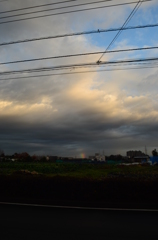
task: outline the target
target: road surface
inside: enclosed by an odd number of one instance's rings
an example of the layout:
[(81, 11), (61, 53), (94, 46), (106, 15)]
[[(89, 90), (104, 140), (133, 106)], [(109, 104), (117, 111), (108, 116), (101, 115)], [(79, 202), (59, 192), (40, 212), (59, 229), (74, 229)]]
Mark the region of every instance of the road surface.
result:
[(154, 211), (116, 210), (106, 210), (74, 208), (73, 209), (67, 208), (53, 207), (31, 206), (6, 205), (1, 203), (0, 206), (1, 220), (0, 229), (1, 233), (0, 235), (2, 240), (17, 239), (27, 240), (38, 239), (50, 240), (67, 239), (72, 239), (76, 240), (81, 239), (91, 240), (95, 239), (98, 240), (102, 239), (111, 240), (111, 239), (124, 240), (158, 239), (158, 211)]

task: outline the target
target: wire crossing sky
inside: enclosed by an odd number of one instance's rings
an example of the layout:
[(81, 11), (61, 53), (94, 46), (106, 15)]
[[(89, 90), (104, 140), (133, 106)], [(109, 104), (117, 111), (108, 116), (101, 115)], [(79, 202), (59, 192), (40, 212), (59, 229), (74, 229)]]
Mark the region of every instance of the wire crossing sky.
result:
[[(45, 4), (33, 6), (22, 8), (18, 9), (14, 9), (7, 11), (0, 12), (0, 14), (8, 13), (11, 12), (23, 10), (36, 8), (54, 5), (64, 3), (77, 1), (79, 0), (70, 0), (68, 1), (58, 2)], [(52, 9), (55, 10), (65, 8), (73, 7), (75, 6), (79, 6), (92, 4), (106, 2), (114, 1), (112, 0), (104, 0), (100, 1), (95, 1), (94, 3), (94, 1), (90, 3), (79, 4), (75, 5), (55, 8)], [(47, 12), (47, 10), (50, 11), (50, 9), (46, 9)], [(46, 10), (41, 10), (44, 11)], [(28, 14), (30, 14), (29, 12)]]
[[(82, 35), (91, 34), (95, 34), (117, 31), (122, 29), (120, 28), (112, 28), (108, 29), (101, 29), (86, 31), (82, 32), (78, 32), (63, 34), (51, 36), (42, 37), (29, 39), (19, 40), (15, 41), (5, 42), (0, 43), (0, 46), (15, 44), (29, 42), (35, 41), (46, 40), (56, 38), (68, 37)], [(153, 24), (133, 26), (123, 28), (122, 31), (135, 29), (148, 28), (158, 27), (158, 23), (154, 24)]]
[[(70, 157), (91, 156), (98, 152), (104, 152), (106, 156), (118, 154), (125, 156), (128, 150), (139, 150), (143, 152), (146, 146), (149, 155), (157, 147), (158, 125), (158, 96), (157, 92), (158, 86), (157, 78), (158, 72), (158, 46), (157, 42), (158, 36), (158, 0), (139, 1), (109, 0), (110, 1), (96, 0), (59, 1), (55, 0), (26, 0), (1, 1), (0, 18), (0, 138), (0, 148), (7, 154), (27, 152), (31, 155), (45, 155)], [(96, 61), (100, 56), (105, 56), (98, 65)], [(105, 55), (105, 46), (109, 47)]]
[(24, 76), (19, 77), (3, 78), (0, 79), (0, 81), (6, 81), (22, 79), (28, 79), (32, 78), (32, 80), (34, 80), (33, 78), (36, 78), (38, 80), (42, 77), (56, 76), (69, 75), (79, 74), (92, 73), (106, 72), (113, 71), (120, 71), (131, 70), (135, 69), (133, 70), (145, 69), (158, 68), (158, 64), (156, 64), (145, 66), (142, 64), (140, 66), (130, 67), (117, 68), (113, 68), (98, 70), (79, 71), (71, 72), (54, 73), (52, 74), (45, 74), (39, 75), (41, 74), (35, 75), (31, 75), (23, 77)]
[[(16, 61), (4, 62), (0, 62), (0, 65), (10, 64), (21, 63), (29, 62), (34, 61), (38, 61), (47, 60), (59, 58), (76, 57), (84, 56), (89, 55), (95, 55), (100, 54), (105, 52), (90, 52), (88, 53), (73, 54), (67, 55), (55, 56), (42, 58), (28, 59), (20, 60)], [(140, 51), (145, 50), (158, 49), (158, 46), (156, 46), (154, 47), (138, 48), (128, 49), (124, 49), (116, 50), (108, 51), (107, 53), (125, 52), (132, 51)]]
[[(11, 20), (0, 22), (0, 24), (4, 24), (9, 23), (21, 21), (34, 19), (46, 17), (61, 15), (65, 14), (74, 13), (80, 12), (93, 10), (105, 8), (120, 6), (122, 6), (137, 3), (133, 1), (133, 2), (122, 3), (118, 4), (114, 4), (103, 6), (87, 8), (83, 9), (79, 9), (70, 11), (61, 12), (48, 14), (37, 16), (30, 17), (26, 18), (17, 19), (13, 20)], [(21, 16), (31, 14), (42, 12), (49, 11), (57, 10), (58, 9), (62, 9), (60, 8), (52, 8), (54, 9), (41, 10), (28, 13), (17, 14), (9, 16), (0, 17), (0, 19), (3, 19), (13, 17)], [(144, 0), (144, 2), (149, 2), (154, 0)], [(75, 7), (78, 5), (72, 5), (74, 6), (69, 6), (68, 8), (71, 7)], [(68, 6), (64, 7), (62, 8), (67, 8), (67, 7)], [(86, 4), (81, 4), (84, 5)]]
[(104, 55), (116, 40), (118, 38), (121, 33), (123, 29), (129, 22), (136, 12), (140, 6), (142, 2), (143, 1), (138, 1), (138, 2), (128, 17), (124, 23), (119, 31), (114, 38), (110, 43), (103, 54), (101, 56), (97, 62), (98, 63), (100, 63), (100, 61)]
[[(63, 65), (47, 67), (38, 68), (34, 69), (33, 68), (29, 69), (19, 70), (12, 71), (8, 71), (0, 72), (0, 75), (13, 74), (17, 73), (34, 72), (45, 71), (54, 70), (67, 69), (87, 67), (97, 66), (97, 63), (91, 62), (87, 63), (81, 63), (77, 64)], [(146, 62), (154, 61), (158, 61), (158, 56), (157, 58), (153, 58), (137, 59), (128, 59), (117, 61), (104, 61), (99, 64), (101, 65), (110, 65), (124, 63), (122, 64), (129, 63)]]

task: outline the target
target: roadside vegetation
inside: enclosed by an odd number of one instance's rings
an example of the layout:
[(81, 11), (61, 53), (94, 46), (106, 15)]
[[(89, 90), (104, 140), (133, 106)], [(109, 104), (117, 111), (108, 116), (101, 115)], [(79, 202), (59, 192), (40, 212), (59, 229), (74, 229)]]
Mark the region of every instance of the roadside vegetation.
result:
[(158, 166), (143, 165), (123, 166), (119, 165), (97, 164), (85, 164), (63, 163), (51, 163), (45, 162), (47, 163), (41, 162), (36, 163), (22, 162), (1, 162), (0, 165), (0, 175), (13, 175), (25, 173), (33, 173), (34, 175), (43, 174), (41, 175), (52, 177), (56, 176), (71, 177), (81, 178), (98, 179), (104, 179), (108, 177), (115, 177), (119, 176), (126, 177), (147, 177), (158, 176)]
[(130, 208), (131, 206), (141, 208), (154, 208), (158, 209), (158, 166), (136, 165), (128, 166), (101, 164), (86, 164), (38, 162), (39, 163), (17, 162), (0, 162), (0, 202), (18, 202), (25, 203), (68, 206), (72, 206), (115, 207), (123, 207)]

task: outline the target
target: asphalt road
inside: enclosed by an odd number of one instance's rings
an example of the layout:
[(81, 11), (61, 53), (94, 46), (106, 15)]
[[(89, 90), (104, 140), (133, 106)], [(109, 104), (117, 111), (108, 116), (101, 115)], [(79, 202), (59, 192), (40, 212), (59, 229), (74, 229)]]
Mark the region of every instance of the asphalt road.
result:
[(56, 239), (54, 240), (63, 239), (76, 239), (74, 240), (83, 239), (98, 240), (103, 239), (109, 240), (113, 239), (122, 240), (152, 239), (158, 240), (158, 211), (149, 211), (107, 210), (77, 209), (31, 206), (26, 206), (8, 205), (0, 204), (0, 214), (1, 218), (0, 229), (0, 237), (2, 240), (17, 239), (27, 240), (38, 239)]

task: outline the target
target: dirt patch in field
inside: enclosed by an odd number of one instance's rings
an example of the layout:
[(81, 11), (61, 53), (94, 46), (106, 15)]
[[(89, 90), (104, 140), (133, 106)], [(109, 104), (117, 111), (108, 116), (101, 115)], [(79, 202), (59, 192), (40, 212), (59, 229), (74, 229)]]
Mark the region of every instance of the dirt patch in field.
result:
[(24, 169), (16, 171), (12, 174), (15, 175), (20, 175), (18, 174), (23, 175), (42, 175), (35, 171), (23, 170)]

